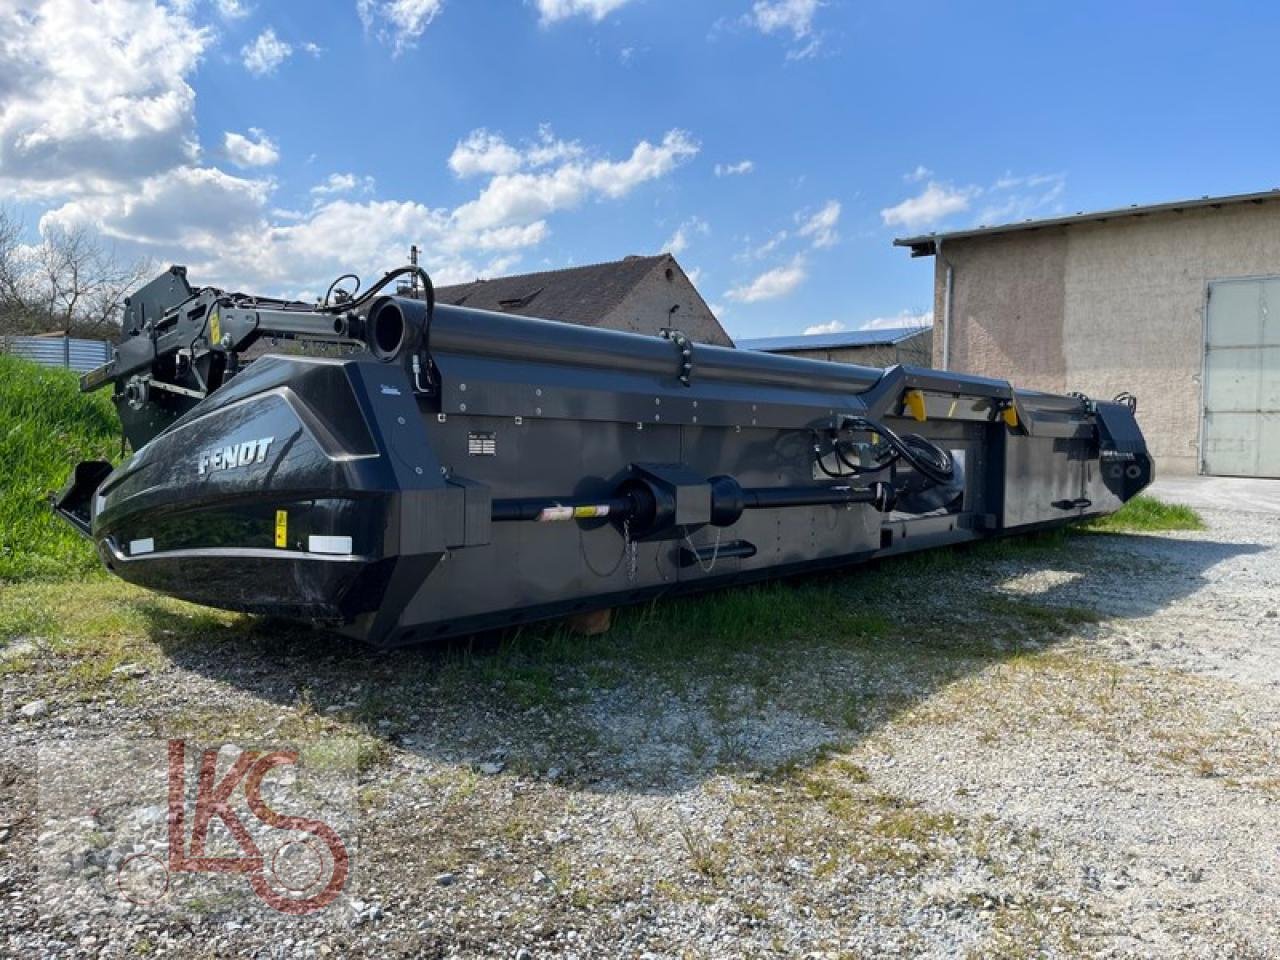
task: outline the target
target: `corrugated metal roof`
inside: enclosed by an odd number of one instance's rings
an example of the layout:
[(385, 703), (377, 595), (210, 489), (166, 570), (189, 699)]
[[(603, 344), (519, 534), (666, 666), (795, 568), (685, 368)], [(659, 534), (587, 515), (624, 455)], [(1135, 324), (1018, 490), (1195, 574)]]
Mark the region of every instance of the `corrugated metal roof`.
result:
[(738, 348), (766, 352), (831, 349), (893, 345), (929, 331), (929, 327), (912, 326), (904, 327), (862, 330), (835, 333), (749, 339), (736, 341)]
[(955, 240), (1090, 222), (1104, 222), (1115, 219), (1146, 216), (1165, 212), (1180, 213), (1186, 210), (1244, 204), (1259, 204), (1280, 199), (1280, 187), (1267, 191), (1214, 197), (1206, 195), (1198, 199), (1143, 205), (1134, 204), (1128, 207), (1092, 212), (1078, 212), (1072, 215), (1039, 219), (1030, 219), (1019, 222), (900, 238), (893, 240), (895, 246), (910, 247), (914, 256), (928, 256), (936, 253), (936, 240)]

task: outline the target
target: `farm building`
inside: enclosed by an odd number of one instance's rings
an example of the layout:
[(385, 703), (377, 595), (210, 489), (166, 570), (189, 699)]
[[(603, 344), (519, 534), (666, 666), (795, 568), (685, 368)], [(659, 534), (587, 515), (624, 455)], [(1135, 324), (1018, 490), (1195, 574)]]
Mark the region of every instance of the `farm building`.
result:
[(1164, 473), (1280, 477), (1280, 190), (1114, 210), (904, 238), (893, 241), (917, 256), (934, 256), (935, 318), (933, 359), (936, 366), (1012, 380), (1020, 386), (1059, 392), (1078, 391), (1103, 399), (1127, 390), (1139, 397), (1138, 417), (1160, 470)]
[(628, 256), (622, 260), (523, 275), (508, 276), (437, 288), (437, 299), (443, 303), (654, 335), (665, 327), (680, 329), (696, 342), (727, 346), (735, 345), (674, 257), (668, 254), (649, 256)]
[(885, 367), (897, 364), (927, 366), (931, 364), (932, 332), (931, 327), (918, 325), (892, 328), (740, 340), (737, 345), (741, 348), (807, 358), (877, 367)]

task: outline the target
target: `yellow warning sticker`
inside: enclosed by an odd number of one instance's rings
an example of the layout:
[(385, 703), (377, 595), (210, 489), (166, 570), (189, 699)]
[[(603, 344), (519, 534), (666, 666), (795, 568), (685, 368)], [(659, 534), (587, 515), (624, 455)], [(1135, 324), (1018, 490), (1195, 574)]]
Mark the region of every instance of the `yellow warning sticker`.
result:
[(283, 510), (277, 510), (275, 520), (275, 546), (278, 548), (283, 548), (287, 546), (287, 539), (288, 535), (287, 528), (287, 511)]
[(210, 335), (210, 344), (214, 346), (219, 345), (221, 341), (220, 313), (215, 309), (211, 314), (209, 323)]

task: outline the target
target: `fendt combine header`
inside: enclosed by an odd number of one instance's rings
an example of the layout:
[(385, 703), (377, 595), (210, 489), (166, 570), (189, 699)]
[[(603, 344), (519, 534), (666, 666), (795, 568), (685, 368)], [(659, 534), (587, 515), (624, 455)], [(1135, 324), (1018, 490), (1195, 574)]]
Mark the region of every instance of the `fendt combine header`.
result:
[[(436, 304), (430, 278), (416, 265), (392, 271), (358, 297), (334, 288), (318, 306), (189, 286), (184, 268), (174, 267), (131, 296), (113, 361), (83, 378), (85, 391), (111, 383), (125, 436), (135, 452), (120, 464), (81, 462), (54, 506), (94, 542), (104, 564), (126, 580), (208, 606), (310, 621), (382, 648), (637, 601), (664, 593), (727, 585), (1054, 525), (1113, 511), (1150, 482), (1152, 466), (1129, 397), (1107, 402), (1012, 389), (1006, 381), (898, 366), (883, 370), (694, 344), (676, 329), (652, 337)], [(242, 352), (261, 339), (294, 341), (291, 352), (242, 362)]]

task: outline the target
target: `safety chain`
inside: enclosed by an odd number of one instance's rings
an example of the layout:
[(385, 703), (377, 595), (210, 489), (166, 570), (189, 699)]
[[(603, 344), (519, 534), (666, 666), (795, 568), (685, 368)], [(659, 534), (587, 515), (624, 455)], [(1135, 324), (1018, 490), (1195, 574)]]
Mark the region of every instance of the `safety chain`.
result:
[(592, 562), (586, 547), (586, 540), (582, 530), (578, 531), (580, 555), (588, 569), (597, 576), (603, 579), (611, 577), (620, 569), (623, 563), (627, 562), (627, 576), (628, 582), (634, 583), (637, 577), (638, 563), (637, 555), (638, 551), (637, 544), (632, 540), (630, 530), (630, 518), (625, 518), (622, 524), (623, 543), (622, 548), (613, 566), (607, 570), (598, 570)]
[(699, 550), (692, 542), (687, 527), (682, 526), (684, 539), (689, 547), (695, 561), (701, 570), (707, 574), (711, 573), (715, 566), (721, 541), (722, 529), (717, 528), (712, 555), (710, 562), (704, 565)]
[(623, 520), (623, 530), (624, 548), (628, 561), (628, 582), (634, 583), (637, 577), (638, 563), (638, 548), (630, 533), (630, 517)]

